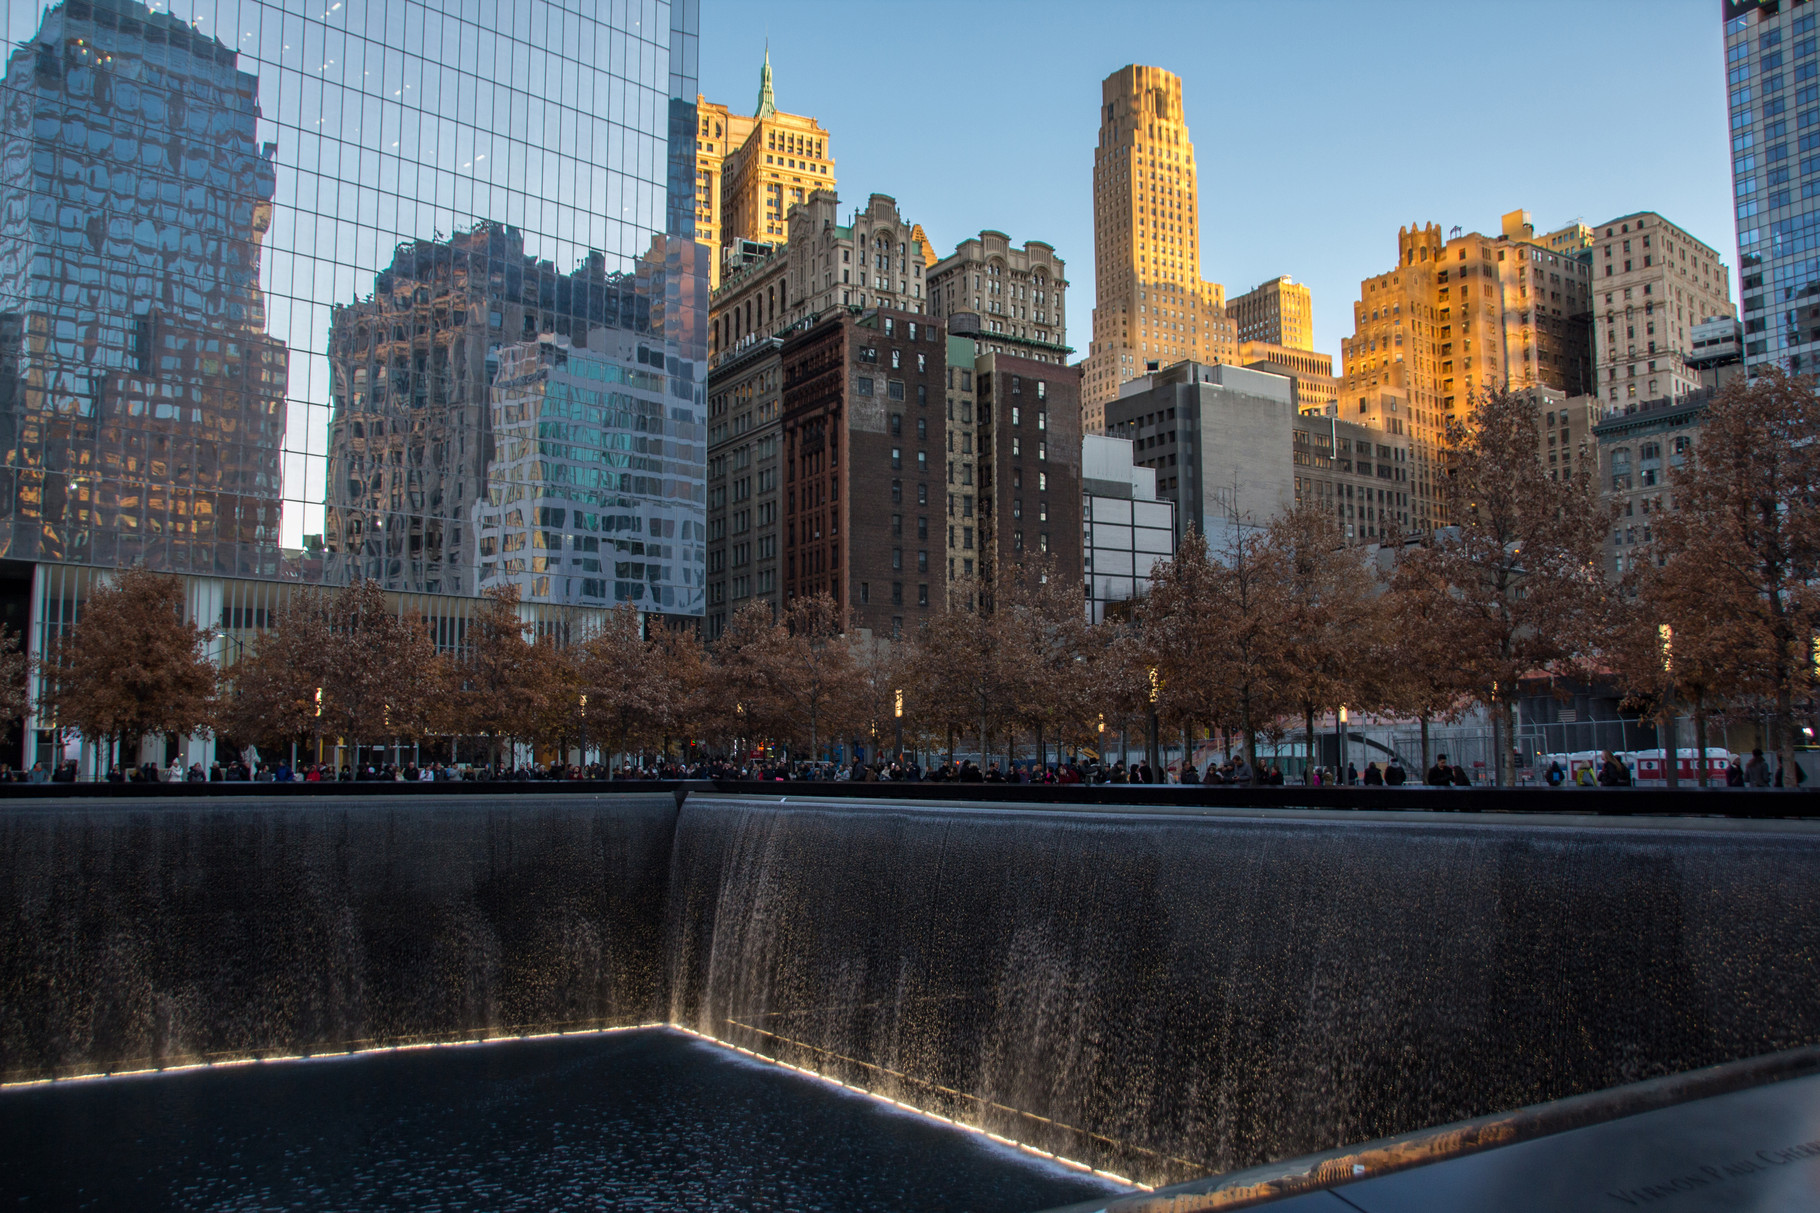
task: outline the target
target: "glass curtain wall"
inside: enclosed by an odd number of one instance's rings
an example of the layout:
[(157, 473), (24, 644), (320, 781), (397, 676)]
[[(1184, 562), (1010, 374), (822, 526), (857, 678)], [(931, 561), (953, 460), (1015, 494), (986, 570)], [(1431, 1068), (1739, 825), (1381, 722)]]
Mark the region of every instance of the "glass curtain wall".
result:
[(133, 0), (2, 1), (9, 47), (0, 99), (0, 558), (310, 581), (372, 577), (394, 591), (467, 594), (510, 582), (534, 600), (700, 613), (703, 565), (706, 277), (692, 238), (698, 0), (177, 0), (148, 7)]

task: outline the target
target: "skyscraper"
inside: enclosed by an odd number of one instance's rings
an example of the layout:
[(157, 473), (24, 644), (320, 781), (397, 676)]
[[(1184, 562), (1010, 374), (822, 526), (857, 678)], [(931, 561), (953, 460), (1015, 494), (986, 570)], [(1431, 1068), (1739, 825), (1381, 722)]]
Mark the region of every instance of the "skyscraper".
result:
[(0, 395), (0, 556), (113, 566), (137, 562), (188, 573), (275, 574), (280, 538), (280, 458), (285, 432), (286, 349), (267, 334), (260, 248), (271, 221), (275, 185), (271, 146), (261, 146), (257, 80), (222, 41), (128, 0), (56, 6), (7, 59), (0, 127), (0, 331), (7, 345)]
[(1283, 275), (1228, 301), (1226, 310), (1237, 326), (1237, 337), (1240, 342), (1260, 342), (1295, 350), (1313, 350), (1311, 292), (1304, 286)]
[(1616, 217), (1590, 230), (1596, 239), (1592, 247), (1595, 372), (1591, 390), (1609, 410), (1649, 400), (1676, 399), (1702, 387), (1700, 372), (1688, 362), (1694, 347), (1694, 327), (1706, 320), (1734, 318), (1729, 272), (1716, 251), (1655, 212), (1642, 212)]
[(755, 111), (751, 116), (732, 113), (728, 106), (697, 98), (695, 209), (698, 241), (709, 248), (711, 288), (720, 286), (725, 253), (743, 242), (775, 244), (786, 241), (788, 212), (816, 190), (836, 188), (828, 132), (813, 118), (777, 110), (768, 50), (766, 50)]
[[(134, 0), (68, 0), (52, 7), (4, 6), (9, 54), (0, 111), (0, 542), (10, 557), (102, 566), (132, 563), (221, 578), (381, 577), (391, 589), (471, 593), (481, 582), (478, 533), (524, 540), (526, 589), (535, 552), (556, 602), (654, 601), (583, 594), (596, 555), (573, 519), (613, 516), (677, 525), (674, 585), (699, 584), (699, 543), (685, 546), (676, 512), (700, 487), (700, 473), (658, 472), (678, 495), (661, 506), (599, 504), (606, 471), (653, 475), (629, 461), (701, 461), (707, 264), (694, 240), (696, 0), (594, 10), (532, 0), (478, 10), (450, 1), (350, 0), (305, 11), (274, 0), (218, 5), (176, 0), (156, 12)], [(535, 443), (501, 480), (492, 425), (501, 409), (531, 409), (538, 410)], [(562, 510), (570, 529), (510, 517), (524, 491), (527, 510)], [(493, 387), (505, 364), (525, 371), (503, 405)], [(632, 422), (624, 432), (602, 425), (607, 410)], [(583, 351), (559, 369), (555, 351)], [(602, 481), (583, 485), (575, 461)]]
[(1731, 147), (1746, 369), (1773, 362), (1801, 374), (1820, 370), (1820, 197), (1799, 179), (1820, 171), (1820, 137), (1801, 133), (1820, 112), (1820, 79), (1815, 79), (1820, 45), (1820, 6), (1787, 0), (1723, 0), (1724, 38), (1730, 107)]
[(1364, 281), (1354, 311), (1355, 335), (1342, 341), (1343, 370), (1336, 407), (1339, 418), (1410, 438), (1409, 525), (1422, 530), (1442, 522), (1442, 456), (1449, 421), (1463, 420), (1476, 392), (1546, 386), (1571, 397), (1591, 391), (1591, 264), (1580, 254), (1557, 251), (1538, 241), (1524, 211), (1506, 214), (1497, 237), (1454, 230), (1446, 237), (1436, 224), (1399, 229), (1397, 267)]
[(1082, 388), (1084, 433), (1103, 431), (1106, 403), (1117, 397), (1119, 385), (1158, 367), (1186, 359), (1215, 364), (1237, 359), (1236, 327), (1225, 312), (1223, 287), (1200, 280), (1198, 229), (1199, 192), (1194, 150), (1182, 110), (1182, 86), (1178, 76), (1159, 68), (1130, 65), (1110, 75), (1102, 84), (1101, 124), (1094, 168), (1096, 301), (1092, 339)]

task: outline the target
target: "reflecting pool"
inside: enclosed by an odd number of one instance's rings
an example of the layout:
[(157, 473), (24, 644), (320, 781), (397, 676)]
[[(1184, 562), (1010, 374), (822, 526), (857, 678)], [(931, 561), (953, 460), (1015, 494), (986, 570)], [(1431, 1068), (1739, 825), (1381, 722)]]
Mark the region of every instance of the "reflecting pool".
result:
[(73, 1082), (0, 1092), (0, 1169), (14, 1209), (273, 1209), (612, 1210), (1038, 1210), (1116, 1190), (1109, 1184), (828, 1084), (668, 1029), (648, 1030)]

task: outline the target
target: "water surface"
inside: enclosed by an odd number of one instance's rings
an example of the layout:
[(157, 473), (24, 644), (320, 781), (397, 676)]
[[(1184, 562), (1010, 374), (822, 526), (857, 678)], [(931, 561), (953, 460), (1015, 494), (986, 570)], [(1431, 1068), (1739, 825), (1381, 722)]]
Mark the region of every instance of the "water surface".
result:
[(1020, 1213), (1092, 1198), (1112, 1186), (918, 1116), (673, 1031), (655, 1030), (194, 1071), (0, 1091), (0, 1206), (19, 1209), (432, 1210), (927, 1210)]

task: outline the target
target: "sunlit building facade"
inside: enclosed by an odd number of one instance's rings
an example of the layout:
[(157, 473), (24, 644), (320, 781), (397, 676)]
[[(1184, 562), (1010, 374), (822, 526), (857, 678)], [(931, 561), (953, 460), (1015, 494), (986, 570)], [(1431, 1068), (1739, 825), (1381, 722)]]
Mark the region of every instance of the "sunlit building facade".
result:
[(1200, 280), (1198, 175), (1193, 146), (1183, 112), (1181, 78), (1160, 68), (1130, 65), (1108, 76), (1102, 84), (1101, 124), (1093, 169), (1096, 295), (1090, 351), (1082, 372), (1083, 432), (1105, 432), (1107, 404), (1117, 398), (1121, 384), (1175, 362), (1230, 363), (1237, 360), (1237, 327), (1227, 314), (1223, 286)]
[(1281, 276), (1227, 301), (1226, 311), (1237, 327), (1237, 337), (1240, 342), (1261, 342), (1296, 350), (1313, 350), (1312, 296), (1308, 288), (1286, 276)]
[(711, 288), (719, 288), (728, 255), (749, 244), (781, 244), (789, 237), (788, 212), (819, 189), (833, 190), (837, 184), (828, 133), (814, 118), (777, 110), (769, 54), (767, 49), (754, 113), (749, 116), (732, 112), (729, 106), (697, 97), (695, 176), (696, 239), (708, 250)]
[(1336, 416), (1409, 441), (1407, 525), (1423, 531), (1444, 523), (1443, 460), (1449, 422), (1464, 421), (1478, 393), (1546, 387), (1571, 397), (1592, 391), (1592, 265), (1584, 252), (1560, 252), (1537, 238), (1526, 211), (1507, 212), (1497, 236), (1413, 224), (1398, 230), (1396, 267), (1364, 281), (1354, 309), (1354, 335), (1342, 340), (1342, 367)]

